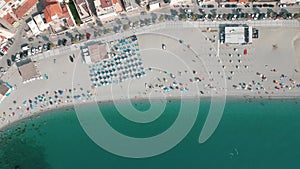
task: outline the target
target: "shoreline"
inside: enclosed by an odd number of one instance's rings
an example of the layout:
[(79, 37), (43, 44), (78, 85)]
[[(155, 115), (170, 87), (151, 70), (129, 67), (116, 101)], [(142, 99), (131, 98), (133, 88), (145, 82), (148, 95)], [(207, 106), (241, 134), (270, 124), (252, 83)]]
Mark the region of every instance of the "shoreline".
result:
[[(6, 126), (18, 121), (54, 110), (68, 108), (76, 104), (105, 103), (128, 100), (135, 101), (149, 99), (153, 100), (196, 99), (209, 99), (213, 98), (230, 99), (300, 99), (300, 77), (299, 66), (296, 61), (297, 57), (293, 47), (288, 45), (296, 35), (300, 35), (298, 30), (293, 28), (283, 30), (279, 35), (278, 28), (270, 29), (260, 28), (260, 38), (254, 40), (252, 44), (246, 45), (223, 45), (217, 42), (218, 33), (214, 31), (207, 32), (206, 28), (197, 27), (183, 29), (165, 28), (158, 31), (137, 36), (138, 41), (134, 42), (129, 39), (122, 39), (132, 45), (127, 46), (116, 40), (106, 45), (109, 49), (113, 49), (117, 46), (125, 47), (135, 51), (134, 55), (128, 56), (117, 63), (113, 58), (106, 62), (90, 65), (83, 63), (80, 49), (66, 51), (66, 54), (57, 53), (40, 60), (36, 57), (35, 64), (37, 70), (50, 78), (23, 84), (16, 66), (7, 73), (4, 80), (16, 87), (0, 106), (2, 115), (0, 119), (0, 130)], [(112, 71), (110, 61), (118, 70), (113, 71), (118, 78), (113, 77), (110, 84), (105, 80), (105, 86), (102, 80), (108, 78), (108, 70)], [(148, 74), (142, 78), (134, 77), (131, 72), (129, 77), (129, 70), (135, 74), (138, 69)], [(76, 55), (76, 59), (72, 63), (68, 56)], [(279, 47), (274, 49), (274, 45), (265, 45), (271, 42)], [(162, 43), (167, 46), (167, 50), (162, 50)], [(127, 53), (113, 53), (121, 56)], [(99, 78), (102, 82), (100, 86)]]
[[(60, 105), (55, 107), (40, 111), (32, 112), (32, 114), (28, 114), (10, 122), (0, 126), (0, 136), (3, 131), (17, 123), (24, 120), (33, 120), (36, 118), (41, 118), (37, 116), (41, 116), (45, 113), (50, 113), (57, 110), (61, 110), (65, 109), (67, 113), (68, 112), (70, 111), (67, 109), (74, 109), (75, 104), (87, 106), (90, 104), (95, 103), (95, 102), (88, 100), (88, 101), (77, 103), (74, 104), (73, 102), (65, 105)], [(219, 100), (220, 96), (213, 96), (215, 97), (209, 96), (200, 96), (196, 97), (196, 96), (192, 97), (186, 96), (184, 98), (176, 96), (169, 96), (165, 98), (131, 98), (127, 99), (109, 100), (97, 101), (98, 106), (100, 104), (107, 104), (117, 102), (121, 102), (126, 100), (130, 100), (132, 102), (138, 101), (153, 100), (155, 100), (153, 101), (165, 99), (169, 101), (176, 100), (180, 100), (181, 98), (185, 100), (202, 99), (210, 99), (215, 98)], [(231, 96), (226, 96), (225, 99), (243, 99), (247, 100), (248, 99), (269, 100), (281, 100), (279, 99), (288, 100), (294, 100), (299, 99), (300, 101), (300, 96), (270, 96), (266, 97), (262, 96), (259, 97), (247, 95), (242, 96), (234, 95), (229, 95)]]

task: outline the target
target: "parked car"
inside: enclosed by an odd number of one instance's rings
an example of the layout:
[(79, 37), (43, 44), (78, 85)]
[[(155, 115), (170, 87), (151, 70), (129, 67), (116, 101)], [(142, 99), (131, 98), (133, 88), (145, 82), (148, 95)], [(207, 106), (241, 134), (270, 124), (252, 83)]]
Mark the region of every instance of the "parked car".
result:
[(62, 41), (62, 45), (64, 45), (65, 46), (67, 42), (68, 41), (64, 38)]
[(4, 67), (0, 67), (0, 71), (1, 73), (5, 73), (6, 72)]
[(57, 43), (57, 47), (61, 46), (62, 44), (62, 40), (59, 39)]
[(5, 49), (0, 49), (0, 52), (4, 53), (2, 54), (7, 54), (7, 51), (3, 50)]
[(7, 66), (9, 66), (9, 68), (12, 64), (10, 59), (7, 59)]
[(41, 53), (42, 51), (42, 46), (38, 46), (38, 52)]
[(21, 49), (24, 50), (22, 51), (29, 50), (29, 45), (26, 44), (21, 47)]
[(47, 51), (48, 50), (48, 46), (49, 45), (45, 44), (43, 46), (43, 51)]

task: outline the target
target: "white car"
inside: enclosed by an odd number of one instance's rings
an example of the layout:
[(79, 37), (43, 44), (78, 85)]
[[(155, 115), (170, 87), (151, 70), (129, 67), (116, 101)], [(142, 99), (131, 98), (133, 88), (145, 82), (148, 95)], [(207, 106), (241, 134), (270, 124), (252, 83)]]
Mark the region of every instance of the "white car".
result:
[(38, 46), (39, 53), (43, 52), (42, 51), (42, 46)]
[(31, 50), (28, 50), (28, 56), (31, 56), (32, 55)]
[(8, 52), (3, 49), (1, 49), (0, 52), (4, 53), (2, 54), (8, 54), (6, 53)]
[(34, 54), (36, 53), (34, 48), (31, 48), (31, 51), (32, 55), (36, 55)]

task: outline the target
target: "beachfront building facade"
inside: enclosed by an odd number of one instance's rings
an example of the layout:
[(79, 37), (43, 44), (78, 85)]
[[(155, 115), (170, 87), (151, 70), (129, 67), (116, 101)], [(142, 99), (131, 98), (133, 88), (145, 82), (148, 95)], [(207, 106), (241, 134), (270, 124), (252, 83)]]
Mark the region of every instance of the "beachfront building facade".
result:
[(191, 0), (171, 0), (170, 5), (173, 5), (171, 6), (176, 5), (192, 5), (193, 3), (193, 1)]
[(141, 7), (145, 7), (148, 3), (148, 0), (138, 0), (138, 2)]
[(0, 0), (0, 24), (8, 29), (12, 31), (16, 31), (16, 29), (19, 25), (18, 19), (14, 14), (12, 8), (14, 6), (14, 2), (11, 0)]
[(138, 9), (138, 5), (136, 4), (135, 4), (134, 0), (122, 0), (124, 8), (127, 12), (128, 12)]
[(38, 0), (23, 0), (19, 1), (15, 1), (14, 7), (13, 10), (15, 16), (19, 19), (21, 19), (26, 15), (33, 11), (34, 8), (36, 8), (36, 4), (38, 3)]
[(149, 6), (149, 11), (152, 11), (160, 8), (160, 1), (158, 0), (153, 0), (148, 2), (150, 3), (148, 4)]
[(0, 85), (0, 103), (9, 95), (12, 89), (11, 87), (4, 83), (3, 83), (1, 84)]
[(32, 32), (32, 34), (36, 36), (37, 35), (41, 33), (41, 32), (38, 27), (36, 23), (35, 24), (34, 19), (33, 21), (32, 19), (28, 21), (27, 24), (28, 26)]
[(94, 4), (96, 9), (97, 17), (103, 22), (108, 21), (114, 19), (117, 14), (116, 14), (113, 4), (111, 0), (94, 0)]
[(67, 8), (67, 5), (63, 3), (59, 3), (58, 1), (54, 0), (46, 0), (45, 5), (44, 13), (45, 19), (47, 24), (49, 24), (51, 32), (54, 34), (60, 33), (66, 30), (75, 26), (74, 22), (73, 21)]
[(33, 17), (33, 18), (35, 22), (38, 27), (39, 30), (42, 31), (46, 31), (44, 30), (48, 29), (49, 25), (45, 23), (41, 15), (42, 14), (39, 14)]
[(14, 35), (14, 33), (7, 29), (1, 26), (0, 27), (0, 44), (1, 44), (7, 41), (8, 39), (13, 37)]
[(93, 22), (94, 20), (89, 6), (87, 1), (85, 0), (74, 0), (74, 3), (79, 16), (81, 21), (83, 22), (81, 23), (86, 23)]
[(220, 41), (221, 43), (230, 44), (243, 44), (252, 43), (252, 28), (251, 26), (241, 25), (226, 25), (222, 27), (220, 27)]

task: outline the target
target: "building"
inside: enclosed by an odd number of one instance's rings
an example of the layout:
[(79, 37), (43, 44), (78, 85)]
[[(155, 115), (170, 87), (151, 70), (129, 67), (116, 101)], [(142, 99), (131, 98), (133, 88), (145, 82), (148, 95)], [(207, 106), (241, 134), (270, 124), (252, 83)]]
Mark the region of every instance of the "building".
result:
[(237, 26), (239, 25), (229, 26), (228, 25), (221, 29), (221, 34), (220, 32), (221, 38), (221, 43), (232, 44), (243, 44), (252, 43), (252, 27), (246, 26)]
[(127, 12), (132, 11), (138, 8), (137, 4), (135, 4), (134, 0), (122, 0), (124, 8)]
[(138, 1), (140, 6), (142, 7), (146, 7), (144, 6), (148, 5), (148, 0), (140, 0)]
[(3, 42), (8, 39), (13, 37), (14, 35), (11, 31), (5, 28), (0, 26), (0, 43)]
[(0, 24), (2, 25), (8, 29), (12, 31), (17, 31), (13, 28), (15, 28), (19, 26), (19, 23), (17, 21), (17, 17), (13, 14), (12, 7), (16, 5), (13, 4), (19, 1), (14, 2), (9, 0), (0, 0)]
[(39, 0), (27, 0), (24, 4), (20, 4), (16, 9), (13, 9), (14, 13), (18, 19), (24, 18), (22, 17), (29, 13), (35, 8), (38, 1)]
[(111, 0), (94, 0), (94, 4), (96, 9), (97, 16), (100, 20), (105, 22), (106, 21), (114, 19), (114, 18), (117, 14), (116, 15), (115, 9)]
[(58, 33), (66, 30), (69, 28), (74, 26), (75, 25), (73, 21), (67, 8), (66, 4), (59, 3), (58, 1), (54, 0), (47, 0), (45, 4), (44, 14), (46, 22), (50, 27), (53, 34)]
[(112, 0), (112, 1), (115, 11), (117, 14), (123, 12), (124, 10), (122, 5), (122, 1), (120, 0)]
[(239, 3), (248, 3), (250, 1), (248, 0), (239, 0)]
[(101, 44), (95, 43), (97, 44), (88, 45), (82, 48), (82, 55), (85, 61), (85, 63), (89, 64), (96, 63), (108, 58), (108, 53), (105, 44)]
[(27, 24), (32, 32), (34, 36), (35, 35), (36, 36), (37, 35), (41, 33), (41, 32), (38, 27), (36, 23), (35, 24), (34, 20), (31, 19), (28, 23), (27, 21)]
[(192, 5), (193, 3), (193, 1), (191, 0), (171, 0), (170, 5)]
[(280, 0), (280, 4), (294, 4), (298, 2), (300, 2), (300, 0)]
[(50, 26), (48, 24), (44, 23), (42, 16), (40, 14), (33, 17), (33, 18), (35, 22), (38, 27), (38, 28), (40, 31), (44, 31)]
[(3, 84), (0, 84), (0, 103), (9, 95), (12, 89), (12, 88), (5, 83), (1, 83)]
[(153, 0), (149, 2), (149, 11), (152, 11), (160, 8), (160, 1), (156, 0)]
[(82, 22), (85, 23), (92, 22), (93, 20), (93, 19), (90, 8), (89, 7), (88, 2), (85, 0), (74, 0), (74, 3), (79, 16)]
[(18, 68), (19, 73), (23, 80), (23, 83), (27, 83), (34, 80), (42, 78), (41, 77), (41, 76), (38, 72), (35, 65), (34, 64), (31, 60), (31, 59), (28, 58), (28, 59), (17, 62), (16, 64)]

